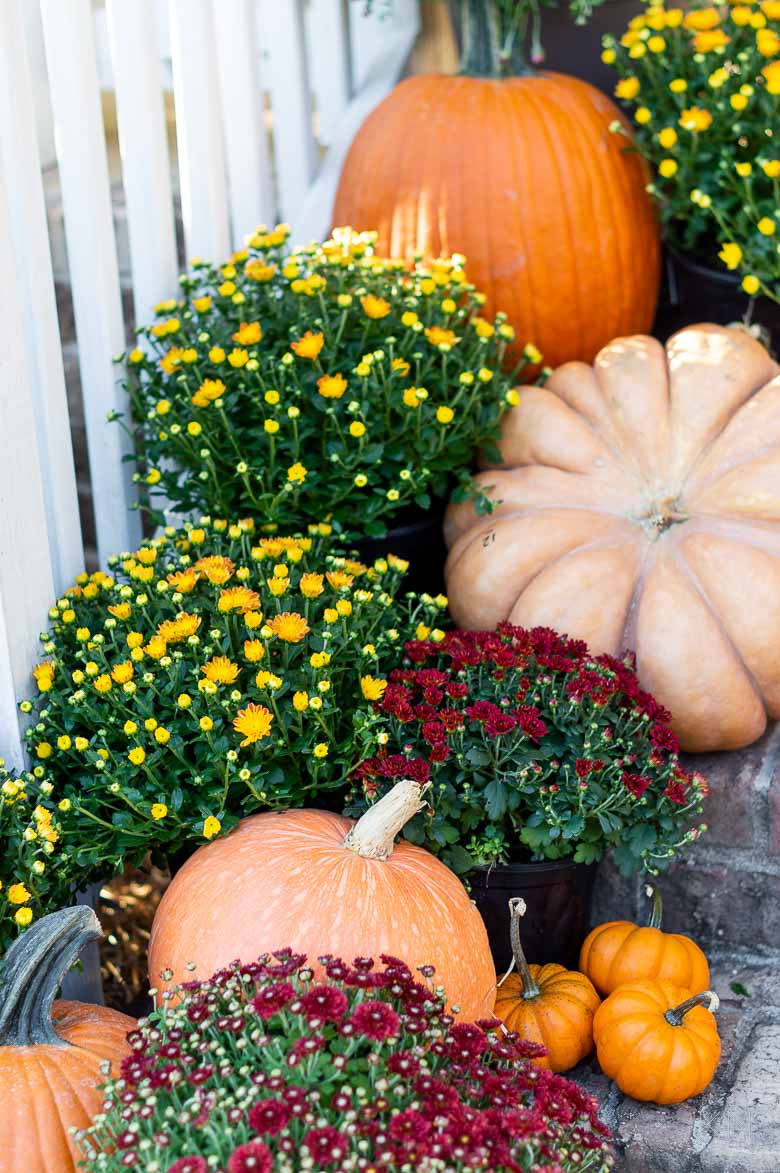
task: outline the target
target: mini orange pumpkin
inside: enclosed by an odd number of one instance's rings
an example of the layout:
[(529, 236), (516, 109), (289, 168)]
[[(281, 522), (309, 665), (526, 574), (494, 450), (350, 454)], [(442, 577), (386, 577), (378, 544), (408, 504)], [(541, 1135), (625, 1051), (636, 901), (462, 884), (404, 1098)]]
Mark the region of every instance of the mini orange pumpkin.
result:
[(156, 913), (150, 943), (149, 970), (154, 980), (168, 969), (175, 984), (197, 977), (204, 978), (236, 958), (249, 959), (287, 945), (306, 954), (315, 972), (323, 972), (317, 960), (326, 953), (342, 957), (396, 955), (413, 968), (430, 964), (463, 1020), (482, 1019), (494, 1009), (495, 973), (484, 923), (457, 876), (430, 852), (405, 841), (394, 844), (395, 837), (424, 803), (420, 784), (402, 779), (356, 822), (320, 809), (262, 813), (246, 819), (230, 834), (199, 849), (176, 875)]
[(593, 929), (582, 945), (579, 962), (580, 970), (587, 975), (601, 995), (607, 996), (624, 983), (647, 979), (665, 981), (697, 993), (707, 990), (710, 979), (709, 965), (704, 954), (697, 944), (685, 935), (661, 932), (663, 906), (660, 890), (648, 887), (647, 894), (653, 898), (652, 912), (647, 926), (640, 926), (628, 921), (607, 922)]
[(117, 1062), (130, 1051), (125, 1034), (135, 1026), (134, 1019), (104, 1007), (65, 1001), (54, 1003), (55, 993), (63, 977), (86, 944), (103, 936), (93, 910), (79, 905), (44, 916), (10, 947), (3, 960), (0, 1002), (0, 1167), (6, 1173), (72, 1173), (78, 1156), (69, 1130), (87, 1127), (103, 1099), (98, 1089), (102, 1061)]
[(526, 910), (525, 902), (519, 898), (509, 900), (511, 945), (517, 972), (508, 972), (498, 987), (494, 1012), (509, 1029), (525, 1040), (543, 1045), (548, 1053), (534, 1062), (556, 1072), (568, 1071), (593, 1050), (593, 1021), (600, 999), (589, 979), (583, 974), (567, 970), (559, 964), (536, 965), (527, 963), (520, 939), (520, 919)]
[(641, 981), (621, 986), (601, 1004), (594, 1018), (594, 1035), (598, 1061), (603, 1071), (626, 1094), (638, 1100), (666, 1104), (678, 1103), (700, 1094), (711, 1082), (720, 1058), (721, 1044), (713, 1011), (719, 1007), (718, 997), (710, 990), (695, 995), (668, 982)]

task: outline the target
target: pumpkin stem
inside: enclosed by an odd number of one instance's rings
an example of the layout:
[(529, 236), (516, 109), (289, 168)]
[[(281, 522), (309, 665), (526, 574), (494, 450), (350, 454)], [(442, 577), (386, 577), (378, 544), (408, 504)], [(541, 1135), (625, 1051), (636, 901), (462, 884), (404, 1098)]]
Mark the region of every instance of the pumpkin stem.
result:
[(538, 997), (541, 992), (539, 987), (532, 977), (522, 946), (520, 936), (520, 922), (527, 909), (524, 899), (518, 897), (509, 899), (510, 923), (510, 939), (514, 962), (522, 981), (522, 998), (527, 999)]
[(426, 805), (422, 795), (430, 788), (430, 783), (423, 784), (407, 779), (398, 781), (391, 790), (365, 812), (348, 833), (343, 842), (345, 848), (365, 858), (387, 860), (393, 852), (395, 838), (413, 816)]
[(52, 1006), (62, 979), (87, 944), (102, 937), (102, 929), (94, 911), (84, 904), (51, 913), (38, 921), (13, 943), (6, 953), (0, 977), (0, 1046), (28, 1046), (44, 1044), (63, 1047), (70, 1045), (56, 1032), (52, 1019)]
[(697, 1005), (706, 1005), (706, 1009), (715, 1012), (719, 1007), (719, 998), (713, 991), (707, 990), (689, 998), (677, 1006), (668, 1010), (664, 1016), (667, 1022), (673, 1026), (679, 1026), (683, 1024), (684, 1016)]
[(499, 79), (503, 77), (532, 74), (523, 58), (518, 44), (525, 32), (529, 16), (533, 16), (535, 29), (539, 9), (538, 0), (523, 0), (508, 8), (495, 0), (458, 0), (461, 51), (460, 74)]
[(657, 886), (646, 885), (645, 892), (648, 898), (652, 898), (652, 907), (650, 916), (647, 923), (648, 927), (657, 928), (661, 928), (663, 913), (663, 903), (661, 891)]

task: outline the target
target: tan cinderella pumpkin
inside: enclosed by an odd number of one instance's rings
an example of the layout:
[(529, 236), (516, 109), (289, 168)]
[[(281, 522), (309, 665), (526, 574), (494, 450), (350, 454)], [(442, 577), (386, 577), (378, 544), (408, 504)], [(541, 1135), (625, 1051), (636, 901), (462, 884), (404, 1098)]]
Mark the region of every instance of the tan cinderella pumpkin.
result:
[(451, 505), (444, 528), (450, 550), (445, 573), (451, 610), (459, 626), (488, 630), (504, 619), (525, 627), (544, 625), (586, 640), (595, 654), (635, 649), (641, 684), (671, 711), (683, 747), (690, 750), (729, 749), (747, 745), (761, 735), (769, 718), (780, 717), (780, 382), (777, 365), (764, 348), (744, 330), (701, 324), (681, 331), (664, 346), (644, 335), (615, 340), (601, 351), (592, 367), (575, 361), (556, 369), (544, 388), (522, 388), (520, 403), (504, 416), (500, 448), (504, 466), (479, 473), (477, 480), (498, 504), (493, 513), (478, 517), (470, 504)]
[(451, 1004), (466, 1021), (491, 1016), (495, 999), (495, 977), (485, 925), (458, 878), (430, 852), (404, 841), (394, 844), (395, 836), (424, 804), (420, 784), (402, 779), (355, 823), (334, 813), (316, 810), (269, 812), (246, 818), (232, 833), (199, 849), (178, 873), (162, 899), (153, 924), (148, 970), (154, 983), (168, 970), (174, 983), (205, 977), (234, 960), (252, 961), (264, 953), (288, 946), (306, 954), (315, 972), (322, 972), (316, 960), (327, 953), (350, 961), (359, 956), (395, 955), (413, 968), (432, 964)]

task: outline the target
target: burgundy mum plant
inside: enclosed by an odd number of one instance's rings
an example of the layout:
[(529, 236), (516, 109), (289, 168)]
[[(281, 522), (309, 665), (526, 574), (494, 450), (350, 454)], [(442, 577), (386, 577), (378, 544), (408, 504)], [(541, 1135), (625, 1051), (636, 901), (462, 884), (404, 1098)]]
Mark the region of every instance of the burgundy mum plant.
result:
[(315, 982), (303, 956), (284, 950), (245, 966), (236, 962), (204, 983), (190, 983), (128, 1036), (133, 1052), (122, 1064), (120, 1078), (105, 1082), (103, 1111), (78, 1139), (87, 1170), (116, 1173), (128, 1168), (144, 1173), (296, 1173), (300, 1171), (460, 1173), (489, 1170), (493, 1173), (606, 1173), (612, 1166), (608, 1129), (599, 1122), (596, 1102), (576, 1085), (529, 1062), (543, 1050), (504, 1031), (495, 1021), (473, 1025), (454, 1022), (427, 966), (415, 976), (402, 961), (384, 956), (380, 967), (366, 957), (349, 963), (325, 957), (326, 980)]
[(626, 875), (637, 868), (655, 873), (706, 827), (698, 823), (707, 786), (702, 776), (682, 769), (669, 713), (639, 686), (632, 660), (591, 655), (583, 641), (567, 639), (544, 627), (527, 631), (504, 623), (494, 632), (451, 631), (441, 641), (417, 640), (407, 642), (405, 666), (394, 670), (364, 734), (370, 754), (356, 769), (357, 784), (348, 813), (357, 814), (402, 776), (432, 782), (429, 815), (419, 815), (405, 830), (406, 837), (430, 848), (458, 872), (479, 865), (513, 860), (571, 858), (579, 862), (594, 862), (612, 847), (616, 864)]

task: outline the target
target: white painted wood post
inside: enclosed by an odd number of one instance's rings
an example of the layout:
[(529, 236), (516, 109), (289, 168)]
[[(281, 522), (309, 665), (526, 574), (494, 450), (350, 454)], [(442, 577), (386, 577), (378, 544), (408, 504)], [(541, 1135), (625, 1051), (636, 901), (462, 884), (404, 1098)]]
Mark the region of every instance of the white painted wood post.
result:
[(178, 272), (171, 177), (162, 87), (162, 71), (156, 32), (154, 0), (105, 0), (116, 96), (117, 118), (128, 228), (136, 325), (147, 324), (155, 304), (178, 294)]
[(206, 0), (170, 0), (171, 44), (180, 182), (187, 260), (199, 255), (214, 262), (225, 260), (230, 250), (230, 233), (225, 158), (222, 134), (221, 98), (214, 42), (215, 37), (212, 7)]
[(274, 154), (279, 187), (280, 210), (282, 217), (295, 227), (299, 212), (314, 175), (315, 165), (315, 144), (313, 130), (311, 96), (305, 47), (305, 30), (302, 0), (259, 0), (259, 21), (271, 95), (274, 135)]
[[(22, 316), (22, 333), (13, 345), (24, 348), (30, 367), (30, 383), (38, 443), (38, 464), (43, 484), (54, 589), (61, 593), (83, 569), (83, 549), (64, 374), (36, 126), (36, 108), (24, 29), (24, 18), (19, 0), (0, 0), (0, 166), (6, 175), (11, 234), (16, 254), (18, 284), (3, 276), (5, 287), (26, 308)], [(12, 397), (12, 385), (7, 384), (1, 393)]]
[[(26, 299), (26, 289), (11, 236), (12, 224), (8, 189), (15, 178), (2, 159), (0, 166), (0, 270), (5, 288), (14, 294), (4, 299), (0, 322), (0, 434), (3, 440), (4, 457), (0, 462), (0, 753), (12, 767), (22, 767), (23, 754), (17, 702), (32, 695), (31, 667), (43, 656), (38, 635), (46, 625), (47, 612), (53, 601), (54, 592), (48, 530), (35, 415), (35, 377), (26, 352), (24, 317), (37, 311)], [(67, 432), (60, 441), (70, 443)]]
[(52, 104), (81, 375), (99, 553), (102, 561), (112, 553), (134, 547), (140, 538), (140, 518), (128, 508), (135, 498), (130, 465), (121, 462), (130, 447), (121, 426), (105, 422), (108, 411), (129, 412), (129, 403), (119, 384), (113, 356), (124, 349), (125, 340), (107, 161), (95, 53), (93, 18), (90, 0), (40, 0)]
[(307, 10), (307, 29), (308, 61), (317, 114), (320, 145), (329, 146), (337, 135), (340, 122), (352, 95), (350, 25), (349, 0), (310, 0)]
[(212, 0), (222, 104), (223, 128), (231, 217), (231, 240), (235, 251), (243, 247), (245, 237), (261, 222), (271, 225), (276, 221), (276, 202), (267, 133), (263, 121), (263, 95), (253, 0)]
[[(388, 29), (383, 51), (371, 60), (361, 86), (342, 115), (336, 135), (314, 181), (309, 187), (293, 226), (295, 240), (302, 244), (321, 238), (331, 227), (333, 205), (343, 163), (352, 142), (363, 121), (395, 85), (402, 72), (414, 44), (419, 25), (413, 17)], [(353, 20), (366, 19), (353, 10)]]

